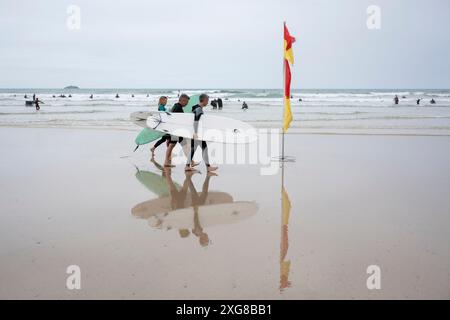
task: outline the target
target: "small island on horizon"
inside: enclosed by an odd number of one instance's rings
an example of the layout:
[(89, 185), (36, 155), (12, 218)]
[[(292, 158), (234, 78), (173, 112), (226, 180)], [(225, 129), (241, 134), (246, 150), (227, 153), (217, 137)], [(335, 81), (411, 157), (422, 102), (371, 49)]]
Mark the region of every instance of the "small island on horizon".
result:
[(81, 89), (77, 86), (72, 85), (64, 87), (64, 89)]

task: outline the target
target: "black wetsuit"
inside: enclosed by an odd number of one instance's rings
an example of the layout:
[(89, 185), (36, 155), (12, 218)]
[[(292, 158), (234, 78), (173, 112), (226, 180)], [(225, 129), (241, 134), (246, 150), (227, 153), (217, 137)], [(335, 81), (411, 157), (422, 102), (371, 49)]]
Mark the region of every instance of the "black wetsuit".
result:
[(218, 105), (218, 108), (219, 110), (223, 108), (223, 102), (221, 98), (220, 97), (217, 101)]
[[(175, 103), (171, 110), (172, 113), (184, 113), (184, 111), (183, 106), (179, 103)], [(182, 137), (172, 136), (171, 137), (170, 143), (175, 144), (178, 142), (182, 143), (183, 139)]]
[[(201, 106), (197, 105), (193, 106), (192, 111), (194, 114), (194, 130), (196, 134), (198, 131), (198, 123), (200, 119), (203, 114), (203, 110)], [(200, 143), (200, 141), (192, 139), (191, 142), (191, 150), (187, 165), (191, 165), (195, 152), (197, 148)], [(210, 167), (208, 153), (207, 144), (205, 141), (201, 141), (202, 155), (204, 161), (207, 167)]]

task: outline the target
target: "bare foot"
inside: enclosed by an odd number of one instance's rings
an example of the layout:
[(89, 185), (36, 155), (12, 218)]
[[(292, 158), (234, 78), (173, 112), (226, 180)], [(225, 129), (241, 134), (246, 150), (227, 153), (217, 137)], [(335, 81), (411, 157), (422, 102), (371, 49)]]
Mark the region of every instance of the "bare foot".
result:
[(192, 160), (191, 167), (195, 167), (199, 165), (200, 163), (199, 161), (198, 163), (193, 161)]
[(197, 171), (191, 166), (187, 165), (186, 167), (185, 165), (185, 171), (188, 172)]
[(209, 166), (208, 165), (207, 170), (208, 172), (212, 172), (217, 170), (218, 168), (219, 167)]
[(207, 176), (211, 176), (209, 177), (214, 176), (218, 176), (218, 174), (217, 173), (212, 171), (208, 171), (207, 174)]

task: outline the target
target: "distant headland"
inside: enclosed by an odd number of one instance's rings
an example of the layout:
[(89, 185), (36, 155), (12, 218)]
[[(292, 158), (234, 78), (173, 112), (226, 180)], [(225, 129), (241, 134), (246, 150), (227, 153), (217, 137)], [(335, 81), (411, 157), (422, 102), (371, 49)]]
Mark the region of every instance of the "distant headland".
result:
[(81, 89), (77, 86), (69, 85), (71, 86), (67, 86), (63, 88), (65, 89)]

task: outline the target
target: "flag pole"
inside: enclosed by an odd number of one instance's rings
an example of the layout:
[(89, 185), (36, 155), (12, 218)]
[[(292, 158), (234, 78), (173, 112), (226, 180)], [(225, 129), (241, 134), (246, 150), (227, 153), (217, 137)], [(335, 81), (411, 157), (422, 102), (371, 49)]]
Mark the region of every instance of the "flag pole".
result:
[[(285, 49), (284, 36), (283, 39), (283, 72), (282, 76), (283, 80), (282, 92), (283, 96), (283, 120), (284, 122), (285, 113), (285, 109), (284, 105), (285, 101), (285, 74), (286, 70), (285, 61)], [(284, 161), (284, 138), (285, 133), (284, 130), (284, 126), (282, 126), (282, 152), (281, 161)], [(283, 22), (283, 33), (284, 31), (284, 27), (286, 22), (284, 20)]]

